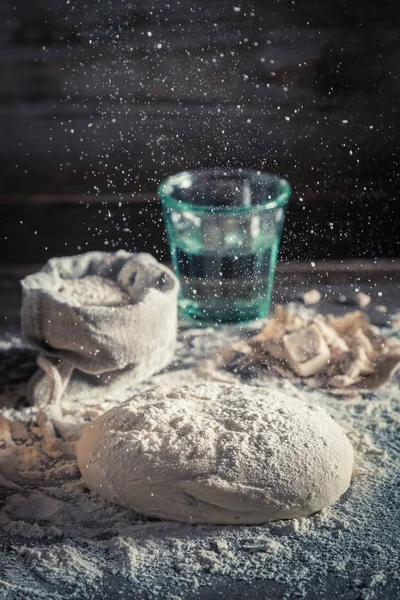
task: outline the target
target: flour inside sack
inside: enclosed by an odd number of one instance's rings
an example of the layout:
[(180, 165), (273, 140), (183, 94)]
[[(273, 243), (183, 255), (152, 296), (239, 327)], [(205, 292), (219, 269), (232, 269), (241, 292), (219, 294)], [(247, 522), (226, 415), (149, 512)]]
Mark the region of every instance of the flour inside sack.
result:
[(60, 293), (72, 299), (77, 303), (86, 306), (121, 306), (129, 304), (131, 300), (128, 294), (124, 292), (118, 284), (112, 280), (98, 275), (88, 275), (84, 277), (72, 279), (73, 278), (63, 279), (59, 289)]
[(243, 385), (231, 385), (209, 382), (195, 386), (183, 386), (164, 394), (157, 390), (151, 390), (109, 411), (85, 427), (77, 452), (80, 470), (89, 487), (107, 499), (150, 516), (193, 523), (238, 524), (257, 524), (274, 520), (306, 516), (333, 504), (349, 487), (353, 465), (353, 448), (343, 431), (323, 409), (314, 407), (280, 393)]
[(21, 313), (21, 326), (23, 338), (39, 352), (38, 363), (40, 368), (31, 380), (28, 390), (29, 401), (38, 406), (59, 402), (63, 398), (80, 400), (99, 395), (118, 400), (129, 398), (128, 390), (168, 365), (175, 353), (177, 332), (177, 301), (179, 284), (173, 272), (147, 253), (130, 253), (121, 250), (114, 253), (90, 252), (81, 255), (50, 259), (40, 271), (24, 278), (21, 283), (23, 293)]

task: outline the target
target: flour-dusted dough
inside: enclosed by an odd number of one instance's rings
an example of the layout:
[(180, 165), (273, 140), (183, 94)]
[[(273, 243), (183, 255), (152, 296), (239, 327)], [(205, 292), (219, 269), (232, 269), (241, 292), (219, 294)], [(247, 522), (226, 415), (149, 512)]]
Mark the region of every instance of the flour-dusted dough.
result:
[(348, 489), (353, 465), (353, 448), (343, 431), (322, 408), (310, 406), (277, 392), (243, 385), (232, 386), (211, 382), (196, 386), (186, 386), (169, 392), (153, 389), (107, 412), (86, 426), (78, 446), (78, 461), (81, 472), (89, 487), (107, 499), (152, 517), (196, 523), (235, 524), (257, 524), (272, 520), (306, 516), (332, 504)]

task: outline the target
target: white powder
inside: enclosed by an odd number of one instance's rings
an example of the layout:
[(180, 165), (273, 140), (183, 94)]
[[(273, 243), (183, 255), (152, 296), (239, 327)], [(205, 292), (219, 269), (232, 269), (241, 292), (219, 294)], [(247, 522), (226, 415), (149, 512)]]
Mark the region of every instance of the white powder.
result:
[(23, 547), (18, 551), (24, 561), (31, 569), (33, 573), (38, 574), (41, 579), (59, 585), (75, 585), (76, 577), (85, 572), (88, 580), (94, 582), (102, 577), (102, 571), (89, 559), (84, 551), (66, 544), (61, 547), (54, 547), (50, 549), (45, 546), (37, 546), (33, 548)]
[(71, 279), (64, 279), (59, 289), (59, 292), (73, 299), (76, 303), (89, 306), (119, 306), (129, 304), (130, 300), (129, 296), (119, 287), (117, 283), (112, 280), (96, 275), (89, 275), (81, 278)]
[(353, 465), (353, 449), (342, 430), (323, 409), (294, 399), (289, 395), (240, 384), (224, 385), (214, 382), (181, 385), (168, 393), (157, 387), (109, 411), (85, 427), (77, 449), (78, 466), (89, 487), (103, 497), (149, 516), (194, 523), (233, 524), (258, 524), (273, 520), (309, 515), (334, 503), (349, 487)]
[[(32, 407), (18, 407), (21, 388), (7, 386), (0, 424), (1, 526), (3, 533), (0, 539), (0, 597), (51, 600), (67, 598), (75, 591), (77, 597), (115, 598), (120, 593), (121, 597), (176, 599), (227, 597), (229, 585), (233, 585), (237, 595), (256, 597), (308, 597), (310, 590), (318, 586), (320, 597), (329, 598), (340, 592), (344, 599), (359, 598), (367, 600), (398, 597), (400, 588), (398, 571), (399, 549), (398, 491), (395, 485), (399, 451), (400, 405), (397, 378), (381, 391), (364, 398), (340, 400), (316, 390), (307, 392), (309, 402), (324, 407), (347, 432), (356, 450), (356, 468), (351, 488), (336, 505), (311, 517), (250, 527), (190, 525), (146, 519), (104, 500), (88, 490), (82, 481), (74, 457), (76, 444), (84, 424), (115, 405), (107, 400), (63, 404), (39, 415)], [(170, 372), (159, 375), (136, 389), (140, 393), (157, 383), (166, 393), (178, 383), (203, 380), (194, 369), (197, 361), (212, 357), (217, 350), (227, 345), (227, 333), (210, 330), (187, 330), (181, 333), (178, 356)], [(260, 386), (273, 386), (289, 395), (300, 396), (299, 387), (284, 379), (270, 378), (249, 383)], [(22, 347), (17, 337), (3, 342), (3, 348)], [(22, 373), (29, 369), (23, 364)]]

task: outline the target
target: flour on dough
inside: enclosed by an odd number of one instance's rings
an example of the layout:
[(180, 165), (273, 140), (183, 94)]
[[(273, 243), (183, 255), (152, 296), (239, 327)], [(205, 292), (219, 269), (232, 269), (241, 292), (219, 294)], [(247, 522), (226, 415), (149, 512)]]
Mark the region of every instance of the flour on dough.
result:
[(231, 385), (209, 382), (198, 386), (184, 386), (167, 393), (155, 388), (107, 412), (86, 426), (78, 446), (78, 464), (88, 486), (107, 499), (152, 517), (195, 523), (236, 524), (258, 524), (273, 520), (306, 516), (334, 503), (349, 487), (353, 464), (353, 448), (343, 431), (324, 410), (274, 391), (242, 385)]

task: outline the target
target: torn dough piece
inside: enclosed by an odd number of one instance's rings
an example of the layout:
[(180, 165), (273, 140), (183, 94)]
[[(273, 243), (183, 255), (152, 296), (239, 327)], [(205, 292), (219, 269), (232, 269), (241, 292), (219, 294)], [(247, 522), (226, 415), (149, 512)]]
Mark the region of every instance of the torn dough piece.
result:
[(359, 292), (354, 295), (354, 301), (360, 308), (364, 308), (368, 306), (369, 305), (371, 301), (371, 297), (363, 292)]
[(289, 312), (282, 306), (278, 306), (272, 318), (267, 321), (264, 327), (255, 337), (244, 343), (235, 344), (233, 348), (235, 355), (224, 353), (223, 367), (230, 369), (233, 362), (237, 370), (243, 364), (248, 368), (251, 364), (278, 372), (283, 376), (295, 379), (296, 375), (306, 379), (307, 383), (312, 386), (327, 389), (335, 393), (349, 394), (364, 393), (376, 389), (385, 383), (400, 366), (400, 343), (380, 336), (379, 329), (371, 325), (367, 316), (360, 311), (353, 311), (339, 318), (317, 314), (309, 322)]
[(330, 358), (330, 350), (322, 334), (316, 324), (311, 324), (310, 326), (302, 328), (290, 333), (285, 334), (282, 339), (286, 354), (287, 360), (295, 373), (303, 377), (307, 377), (321, 371), (326, 365)]
[(313, 305), (319, 303), (321, 299), (321, 295), (319, 291), (315, 289), (313, 289), (308, 291), (303, 294), (303, 301), (305, 305)]
[(334, 503), (349, 487), (353, 465), (353, 448), (343, 431), (324, 410), (275, 391), (241, 385), (229, 385), (210, 382), (204, 384), (181, 387), (170, 392), (155, 388), (107, 412), (86, 426), (77, 449), (78, 463), (83, 477), (90, 488), (107, 499), (152, 517), (194, 523), (233, 524), (257, 524), (273, 520), (306, 516)]

